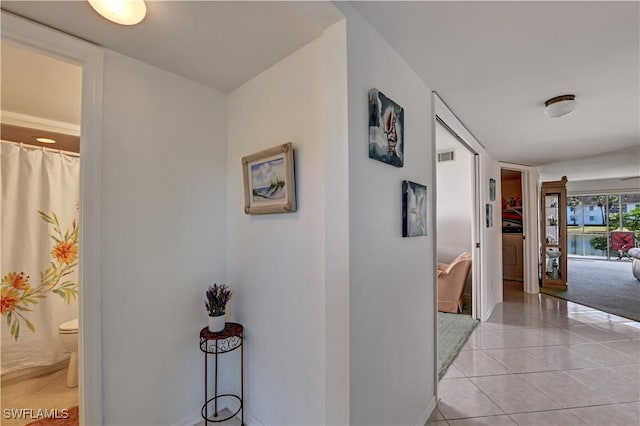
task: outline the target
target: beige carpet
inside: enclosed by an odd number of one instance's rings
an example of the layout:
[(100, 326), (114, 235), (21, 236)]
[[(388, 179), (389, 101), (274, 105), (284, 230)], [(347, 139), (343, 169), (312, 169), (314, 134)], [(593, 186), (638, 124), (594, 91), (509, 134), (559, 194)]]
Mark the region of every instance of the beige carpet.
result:
[(438, 377), (438, 380), (442, 378), (460, 350), (479, 321), (474, 319), (469, 315), (438, 312), (437, 317), (438, 321), (437, 334)]
[(541, 292), (603, 311), (612, 314), (640, 322), (640, 282), (632, 275), (631, 262), (626, 259), (607, 261), (602, 260), (576, 259), (570, 258), (568, 262), (568, 289), (564, 291), (556, 289), (540, 287)]

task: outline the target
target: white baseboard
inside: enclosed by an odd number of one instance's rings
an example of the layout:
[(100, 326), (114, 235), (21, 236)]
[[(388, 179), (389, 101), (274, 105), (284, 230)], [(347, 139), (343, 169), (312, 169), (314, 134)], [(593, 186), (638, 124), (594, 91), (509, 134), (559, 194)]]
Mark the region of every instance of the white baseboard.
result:
[[(247, 426), (264, 426), (264, 424), (259, 421), (249, 413), (245, 412), (244, 415), (244, 424)], [(233, 399), (227, 404), (227, 408), (232, 412), (236, 412), (239, 409), (240, 405), (239, 401)], [(240, 421), (240, 413), (235, 417)]]
[[(178, 421), (173, 423), (172, 426), (194, 426), (203, 425), (205, 421), (204, 421), (199, 410), (197, 413), (189, 415)], [(232, 409), (226, 404), (220, 403), (218, 406), (218, 413), (226, 409)]]
[(203, 420), (199, 412), (198, 414), (196, 414), (190, 415), (172, 424), (174, 425), (171, 426), (194, 426), (204, 421)]
[[(194, 426), (204, 424), (204, 421), (201, 416), (201, 412), (196, 414), (190, 415), (174, 423), (172, 426)], [(227, 409), (232, 413), (237, 412), (240, 406), (239, 401), (233, 399), (229, 401), (218, 405), (219, 411)], [(244, 424), (247, 426), (263, 426), (265, 425), (249, 414), (245, 412), (244, 415)], [(240, 413), (234, 417), (240, 421)]]
[(434, 410), (435, 409), (437, 404), (436, 395), (433, 395), (423, 413), (416, 424), (416, 426), (424, 426), (428, 420)]

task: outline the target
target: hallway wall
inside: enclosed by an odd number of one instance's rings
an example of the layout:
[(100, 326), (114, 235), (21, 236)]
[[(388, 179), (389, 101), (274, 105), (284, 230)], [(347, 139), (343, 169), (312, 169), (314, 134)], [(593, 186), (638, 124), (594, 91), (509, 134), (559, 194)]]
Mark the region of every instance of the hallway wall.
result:
[[(502, 239), (501, 216), (501, 203), (500, 198), (501, 190), (500, 167), (497, 162), (485, 153), (482, 160), (481, 185), (481, 196), (484, 202), (492, 205), (492, 227), (486, 227), (486, 217), (481, 221), (484, 247), (481, 260), (484, 288), (481, 295), (482, 299), (482, 307), (481, 320), (487, 320), (495, 308), (496, 304), (501, 303), (503, 295), (502, 286)], [(489, 194), (489, 179), (496, 179), (496, 200), (491, 202)]]
[[(350, 259), (351, 425), (408, 425), (423, 424), (428, 416), (435, 392), (434, 267), (433, 181), (431, 176), (433, 147), (430, 90), (372, 26), (349, 3), (336, 3), (347, 18), (348, 91), (349, 101), (349, 177)], [(404, 108), (405, 165), (401, 169), (368, 158), (368, 91), (375, 87)], [(427, 186), (427, 237), (402, 238), (402, 218), (401, 189), (404, 178)]]
[(102, 298), (103, 422), (112, 425), (154, 425), (176, 423), (199, 412), (202, 398), (202, 356), (197, 343), (198, 332), (206, 322), (206, 314), (202, 304), (206, 284), (227, 280), (226, 223), (226, 96), (218, 91), (106, 49), (104, 68), (104, 97), (102, 159)]
[[(229, 282), (236, 293), (232, 302), (233, 317), (245, 325), (247, 340), (246, 365), (246, 399), (248, 412), (255, 421), (264, 424), (348, 424), (348, 334), (343, 331), (348, 325), (347, 271), (340, 269), (340, 262), (348, 262), (334, 257), (348, 248), (347, 233), (338, 233), (346, 223), (346, 207), (347, 187), (340, 178), (346, 177), (346, 156), (340, 158), (340, 150), (346, 151), (346, 93), (339, 88), (346, 86), (345, 30), (344, 23), (329, 28), (325, 34), (230, 93), (228, 99), (228, 145), (227, 166), (229, 171), (228, 212), (228, 260)], [(244, 213), (243, 181), (241, 157), (290, 141), (294, 143), (298, 210), (292, 214), (248, 215)], [(234, 380), (229, 378), (233, 390), (238, 390)], [(339, 178), (337, 185), (325, 185)]]

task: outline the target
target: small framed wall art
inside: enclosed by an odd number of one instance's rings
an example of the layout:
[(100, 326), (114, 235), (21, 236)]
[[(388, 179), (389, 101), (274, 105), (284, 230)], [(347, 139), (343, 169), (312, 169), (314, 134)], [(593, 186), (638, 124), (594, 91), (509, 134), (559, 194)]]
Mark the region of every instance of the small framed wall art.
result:
[(402, 206), (403, 218), (403, 237), (408, 237), (427, 236), (426, 226), (427, 222), (427, 187), (423, 185), (405, 180), (402, 184), (403, 202)]
[(492, 178), (490, 178), (489, 181), (489, 195), (490, 201), (495, 201), (496, 199), (496, 180)]
[(493, 227), (493, 209), (492, 204), (487, 203), (486, 206), (486, 227), (489, 228)]
[(404, 109), (376, 89), (369, 90), (369, 157), (376, 160), (398, 167), (403, 167), (404, 151)]
[(296, 200), (294, 154), (293, 144), (289, 142), (242, 158), (244, 181), (244, 190), (245, 206), (244, 210), (246, 214), (262, 214), (295, 212), (297, 209)]

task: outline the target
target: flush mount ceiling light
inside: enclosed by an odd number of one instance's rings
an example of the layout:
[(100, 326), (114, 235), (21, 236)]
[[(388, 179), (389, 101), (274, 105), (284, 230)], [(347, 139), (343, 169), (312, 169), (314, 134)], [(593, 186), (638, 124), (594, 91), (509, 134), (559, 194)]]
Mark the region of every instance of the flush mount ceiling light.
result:
[(56, 142), (56, 140), (48, 138), (40, 137), (39, 137), (35, 140), (41, 143), (51, 144), (55, 144)]
[(143, 20), (146, 14), (146, 6), (143, 0), (88, 0), (92, 8), (105, 18), (113, 22), (123, 25), (133, 25), (137, 24)]
[(575, 95), (569, 94), (571, 95), (563, 95), (555, 97), (545, 101), (545, 112), (549, 117), (556, 118), (564, 116), (568, 114), (573, 111), (576, 107), (577, 103), (575, 100)]

